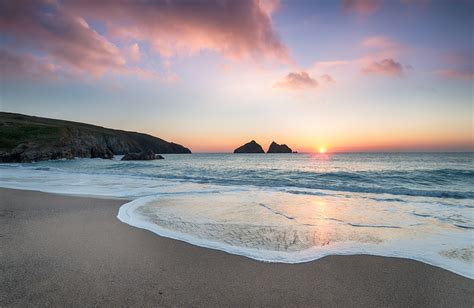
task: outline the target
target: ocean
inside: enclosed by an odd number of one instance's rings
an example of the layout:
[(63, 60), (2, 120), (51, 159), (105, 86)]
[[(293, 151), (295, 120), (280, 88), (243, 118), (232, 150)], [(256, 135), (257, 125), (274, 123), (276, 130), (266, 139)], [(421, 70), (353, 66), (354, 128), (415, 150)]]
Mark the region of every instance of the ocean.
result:
[(331, 154), (219, 154), (163, 155), (165, 160), (145, 161), (121, 161), (119, 156), (114, 160), (84, 159), (50, 161), (27, 164), (0, 164), (0, 187), (34, 190), (57, 193), (133, 200), (117, 209), (118, 219), (133, 226), (146, 229), (163, 236), (185, 241), (192, 244), (228, 252), (267, 262), (299, 263), (314, 260), (328, 255), (367, 254), (411, 258), (443, 268), (474, 279), (474, 153), (335, 153)]

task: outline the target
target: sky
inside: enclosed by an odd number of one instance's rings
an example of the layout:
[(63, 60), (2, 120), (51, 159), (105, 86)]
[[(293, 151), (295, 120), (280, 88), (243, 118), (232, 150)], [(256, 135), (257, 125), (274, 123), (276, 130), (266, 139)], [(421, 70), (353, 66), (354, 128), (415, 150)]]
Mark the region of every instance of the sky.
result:
[(228, 152), (253, 139), (266, 149), (272, 141), (283, 143), (300, 152), (314, 152), (323, 147), (330, 151), (474, 151), (473, 125), (474, 45), (474, 1), (401, 0), (285, 1), (268, 0), (162, 1), (131, 1), (123, 0), (85, 1), (26, 0), (14, 1), (0, 0), (0, 110), (84, 122), (114, 128), (143, 132), (187, 146), (194, 152)]

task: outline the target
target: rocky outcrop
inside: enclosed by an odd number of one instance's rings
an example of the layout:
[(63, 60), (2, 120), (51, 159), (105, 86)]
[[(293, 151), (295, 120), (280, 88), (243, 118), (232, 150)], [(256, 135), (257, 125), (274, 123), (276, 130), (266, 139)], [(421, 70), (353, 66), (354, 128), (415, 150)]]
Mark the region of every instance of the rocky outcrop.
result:
[(293, 152), (291, 148), (290, 148), (285, 144), (277, 144), (277, 143), (273, 141), (269, 147), (267, 153), (291, 153)]
[(264, 153), (264, 151), (262, 147), (257, 143), (253, 140), (241, 146), (234, 150), (234, 153)]
[(150, 149), (150, 151), (138, 153), (126, 153), (121, 160), (125, 161), (136, 160), (147, 160), (164, 159), (164, 157), (158, 154), (156, 154), (152, 151)]
[(191, 153), (190, 150), (178, 144), (173, 143), (145, 134), (134, 132), (110, 129), (82, 123), (36, 117), (11, 113), (0, 112), (0, 162), (27, 162), (60, 159), (71, 159), (75, 157), (94, 158), (112, 158), (114, 154), (119, 155), (127, 153), (146, 153), (150, 151), (163, 154), (176, 153)]

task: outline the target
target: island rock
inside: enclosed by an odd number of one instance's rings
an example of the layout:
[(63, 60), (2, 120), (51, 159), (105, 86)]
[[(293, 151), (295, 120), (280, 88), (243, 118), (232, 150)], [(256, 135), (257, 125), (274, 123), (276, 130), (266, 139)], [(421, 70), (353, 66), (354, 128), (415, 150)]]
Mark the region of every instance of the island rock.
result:
[(253, 140), (241, 146), (234, 150), (234, 153), (264, 153), (264, 151), (262, 147), (256, 142)]
[(267, 152), (268, 153), (291, 153), (293, 152), (291, 148), (289, 148), (286, 144), (282, 144), (280, 145), (273, 141), (270, 146)]
[(125, 161), (136, 160), (147, 160), (164, 159), (164, 157), (160, 155), (155, 154), (153, 151), (149, 150), (149, 151), (138, 153), (126, 153), (121, 160)]

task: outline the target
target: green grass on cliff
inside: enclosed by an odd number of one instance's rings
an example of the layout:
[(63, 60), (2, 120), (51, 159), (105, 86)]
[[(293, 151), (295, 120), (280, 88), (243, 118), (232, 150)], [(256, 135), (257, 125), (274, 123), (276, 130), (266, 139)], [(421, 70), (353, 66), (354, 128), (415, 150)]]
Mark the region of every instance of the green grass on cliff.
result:
[(55, 127), (42, 125), (36, 125), (16, 123), (8, 123), (11, 125), (6, 125), (2, 123), (4, 125), (0, 125), (0, 149), (5, 150), (10, 150), (22, 143), (28, 142), (43, 141), (49, 140), (54, 141), (59, 139), (61, 135), (61, 130), (59, 127)]

